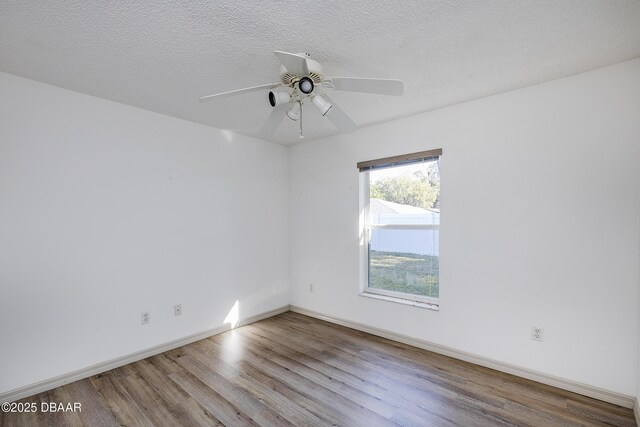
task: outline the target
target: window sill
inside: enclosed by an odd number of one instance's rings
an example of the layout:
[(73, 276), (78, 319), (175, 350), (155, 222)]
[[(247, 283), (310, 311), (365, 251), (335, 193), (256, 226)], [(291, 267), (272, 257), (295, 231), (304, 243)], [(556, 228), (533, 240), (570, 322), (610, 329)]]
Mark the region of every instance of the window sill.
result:
[(400, 304), (407, 305), (419, 308), (431, 310), (435, 311), (439, 311), (439, 305), (437, 304), (429, 303), (389, 296), (383, 295), (367, 292), (360, 292), (359, 296), (381, 300), (387, 301)]

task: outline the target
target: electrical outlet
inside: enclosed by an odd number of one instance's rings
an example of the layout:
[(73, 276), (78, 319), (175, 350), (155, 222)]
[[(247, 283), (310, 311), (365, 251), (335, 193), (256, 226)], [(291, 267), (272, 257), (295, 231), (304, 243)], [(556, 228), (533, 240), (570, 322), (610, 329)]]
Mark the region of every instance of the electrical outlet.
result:
[(146, 324), (150, 323), (150, 312), (142, 312), (141, 315), (141, 324)]
[(544, 332), (542, 328), (533, 326), (531, 329), (531, 339), (537, 341), (543, 341), (543, 334)]
[(176, 304), (178, 305), (174, 305), (174, 316), (178, 316), (182, 315), (182, 309), (181, 304)]
[(311, 282), (309, 285), (309, 290), (310, 292), (314, 292), (314, 286)]

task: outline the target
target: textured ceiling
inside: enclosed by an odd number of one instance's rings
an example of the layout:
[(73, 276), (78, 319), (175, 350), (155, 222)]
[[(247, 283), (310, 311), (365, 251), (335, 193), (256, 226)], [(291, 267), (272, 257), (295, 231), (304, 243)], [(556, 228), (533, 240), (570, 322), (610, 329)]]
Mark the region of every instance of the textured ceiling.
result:
[[(258, 131), (271, 110), (265, 93), (251, 93), (201, 104), (199, 96), (278, 81), (279, 63), (271, 51), (308, 52), (324, 65), (325, 75), (391, 78), (402, 79), (406, 93), (401, 97), (341, 92), (331, 96), (360, 127), (479, 97), (593, 69), (640, 56), (640, 0), (505, 0), (467, 1), (457, 0), (389, 2), (383, 1), (203, 1), (109, 1), (9, 0), (0, 2), (0, 70), (88, 94), (236, 132), (259, 137)], [(337, 133), (333, 125), (310, 108), (304, 122), (306, 140)], [(297, 142), (297, 123), (284, 119), (273, 141), (288, 144)]]

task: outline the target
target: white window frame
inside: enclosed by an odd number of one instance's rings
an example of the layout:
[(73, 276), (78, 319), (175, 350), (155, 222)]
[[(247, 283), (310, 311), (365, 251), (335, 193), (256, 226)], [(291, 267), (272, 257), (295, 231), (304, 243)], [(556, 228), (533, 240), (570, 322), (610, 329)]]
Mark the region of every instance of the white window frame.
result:
[(359, 172), (359, 192), (360, 196), (359, 207), (360, 216), (359, 220), (360, 224), (360, 277), (359, 296), (369, 297), (421, 307), (439, 310), (439, 298), (430, 297), (407, 293), (387, 290), (369, 287), (369, 270), (370, 266), (369, 255), (370, 238), (372, 229), (413, 229), (440, 230), (440, 225), (401, 224), (395, 225), (373, 225), (369, 223), (370, 219), (369, 211), (370, 199), (370, 170)]

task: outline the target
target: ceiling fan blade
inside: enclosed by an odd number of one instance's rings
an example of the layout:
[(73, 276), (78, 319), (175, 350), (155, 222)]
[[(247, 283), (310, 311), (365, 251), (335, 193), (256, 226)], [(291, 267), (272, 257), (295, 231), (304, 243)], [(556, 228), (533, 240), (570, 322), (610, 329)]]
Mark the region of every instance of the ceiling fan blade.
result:
[(322, 95), (331, 103), (331, 107), (325, 115), (341, 132), (346, 133), (353, 131), (358, 127), (349, 116), (335, 104), (336, 103), (325, 94)]
[(305, 76), (309, 76), (309, 72), (306, 57), (302, 55), (294, 54), (281, 51), (274, 51), (274, 54), (278, 57), (280, 61), (288, 71), (294, 74)]
[(268, 84), (251, 87), (230, 91), (211, 95), (204, 96), (198, 99), (201, 101), (207, 101), (218, 98), (222, 98), (251, 92), (258, 91), (265, 89), (272, 89), (282, 85), (279, 83), (271, 83), (273, 84)]
[(282, 121), (285, 116), (287, 109), (291, 105), (287, 104), (283, 104), (273, 108), (265, 123), (264, 123), (259, 132), (260, 136), (267, 138), (270, 138), (274, 136), (278, 127)]
[(332, 77), (327, 79), (327, 87), (337, 90), (378, 94), (391, 95), (399, 96), (403, 94), (403, 84), (400, 80), (390, 79), (362, 78), (344, 77)]

